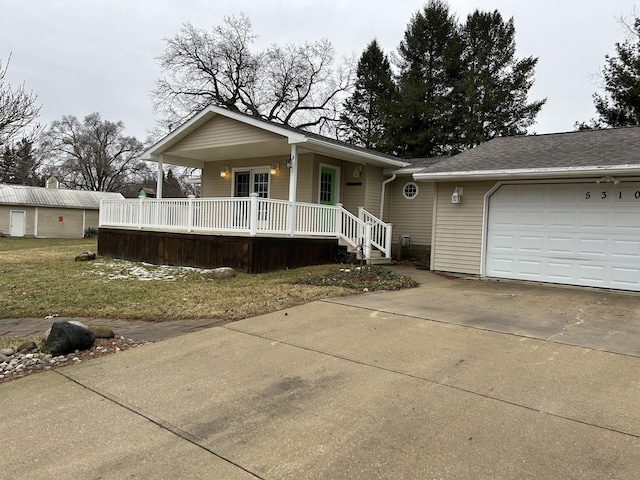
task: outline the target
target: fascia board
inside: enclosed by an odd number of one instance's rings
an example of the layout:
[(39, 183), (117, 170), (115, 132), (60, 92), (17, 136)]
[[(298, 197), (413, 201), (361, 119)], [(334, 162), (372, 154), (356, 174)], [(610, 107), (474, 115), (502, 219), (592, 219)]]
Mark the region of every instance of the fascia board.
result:
[(565, 178), (578, 176), (617, 175), (623, 175), (636, 174), (640, 173), (640, 165), (636, 164), (632, 165), (599, 166), (581, 167), (532, 169), (524, 169), (473, 171), (443, 172), (431, 172), (417, 173), (413, 174), (414, 180), (433, 181), (500, 179), (546, 178)]

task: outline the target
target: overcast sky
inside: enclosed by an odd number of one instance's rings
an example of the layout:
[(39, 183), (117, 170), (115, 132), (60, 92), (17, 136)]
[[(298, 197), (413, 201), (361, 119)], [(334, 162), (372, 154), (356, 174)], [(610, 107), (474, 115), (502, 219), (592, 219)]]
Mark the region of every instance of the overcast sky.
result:
[[(370, 41), (375, 37), (387, 53), (395, 51), (413, 14), (425, 6), (424, 0), (72, 0), (0, 0), (0, 58), (5, 62), (12, 52), (7, 80), (13, 84), (23, 83), (36, 93), (42, 106), (40, 122), (45, 124), (68, 114), (81, 118), (92, 112), (99, 112), (105, 120), (124, 121), (127, 133), (143, 140), (156, 123), (149, 95), (161, 73), (155, 58), (164, 51), (164, 39), (175, 35), (185, 21), (207, 30), (222, 23), (224, 16), (246, 13), (259, 37), (257, 50), (274, 43), (282, 45), (328, 38), (340, 54), (359, 56)], [(514, 17), (518, 57), (534, 56), (539, 58), (530, 99), (548, 99), (531, 131), (538, 133), (572, 131), (576, 121), (587, 121), (595, 116), (592, 94), (600, 89), (597, 79), (607, 54), (615, 54), (614, 45), (625, 37), (618, 19), (622, 16), (630, 17), (634, 12), (634, 0), (449, 0), (450, 9), (461, 21), (474, 10), (499, 10), (505, 19)]]

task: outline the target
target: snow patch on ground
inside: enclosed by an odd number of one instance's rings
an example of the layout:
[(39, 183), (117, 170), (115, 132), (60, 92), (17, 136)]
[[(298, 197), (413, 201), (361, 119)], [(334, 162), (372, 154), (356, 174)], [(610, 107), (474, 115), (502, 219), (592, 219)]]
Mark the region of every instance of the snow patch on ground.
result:
[(205, 269), (189, 267), (184, 267), (160, 265), (154, 265), (146, 263), (138, 263), (121, 260), (112, 260), (108, 261), (99, 261), (93, 263), (93, 269), (90, 273), (95, 275), (104, 276), (108, 281), (115, 280), (126, 280), (130, 279), (142, 281), (173, 281), (185, 278), (194, 273), (203, 273)]

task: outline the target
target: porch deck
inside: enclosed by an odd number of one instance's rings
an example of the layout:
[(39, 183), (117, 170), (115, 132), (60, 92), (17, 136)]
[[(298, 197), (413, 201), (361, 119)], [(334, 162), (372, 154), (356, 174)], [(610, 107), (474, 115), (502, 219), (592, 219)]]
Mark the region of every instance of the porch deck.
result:
[(255, 273), (340, 261), (340, 243), (370, 262), (377, 256), (390, 260), (392, 226), (381, 221), (361, 208), (357, 217), (340, 206), (334, 206), (288, 202), (280, 200), (261, 198), (254, 194), (247, 198), (149, 199), (106, 201), (101, 202), (98, 253), (104, 256), (152, 263), (210, 268), (225, 265), (250, 273)]

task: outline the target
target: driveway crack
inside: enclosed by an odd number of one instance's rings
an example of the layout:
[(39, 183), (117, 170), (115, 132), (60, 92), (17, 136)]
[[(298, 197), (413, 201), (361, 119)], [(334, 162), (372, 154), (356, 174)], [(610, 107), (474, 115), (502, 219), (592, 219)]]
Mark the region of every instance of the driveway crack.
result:
[(584, 323), (584, 319), (581, 317), (584, 315), (584, 311), (582, 308), (578, 308), (578, 312), (576, 315), (576, 322), (569, 324), (565, 324), (565, 325), (560, 332), (550, 336), (545, 340), (551, 341), (558, 337), (563, 336), (571, 326), (572, 327), (578, 326)]

